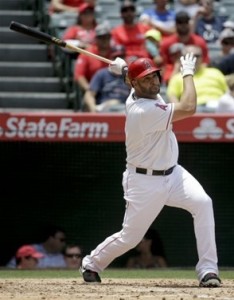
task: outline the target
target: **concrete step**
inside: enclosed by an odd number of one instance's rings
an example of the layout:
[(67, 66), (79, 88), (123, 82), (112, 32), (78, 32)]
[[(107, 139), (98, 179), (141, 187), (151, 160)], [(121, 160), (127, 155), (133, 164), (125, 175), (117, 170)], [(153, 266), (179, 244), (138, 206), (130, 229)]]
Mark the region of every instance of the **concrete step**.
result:
[(12, 108), (45, 109), (65, 109), (69, 108), (69, 104), (65, 93), (34, 93), (28, 92), (30, 93), (8, 92), (0, 92), (0, 107), (3, 108)]
[(20, 23), (22, 23), (28, 26), (34, 26), (35, 20), (33, 11), (19, 10), (14, 11), (8, 10), (0, 10), (0, 26), (9, 26), (12, 20)]
[(0, 10), (19, 10), (24, 8), (26, 4), (25, 2), (27, 1), (23, 0), (0, 0)]
[(13, 31), (9, 29), (9, 25), (8, 27), (0, 27), (0, 31), (1, 41), (2, 44), (38, 44), (39, 42), (38, 40), (31, 37), (27, 35), (19, 33), (20, 32)]
[(38, 44), (34, 45), (30, 44), (26, 45), (12, 44), (0, 44), (0, 61), (10, 61), (15, 62), (13, 61), (20, 62), (26, 61), (29, 62), (29, 61), (36, 62), (43, 62), (48, 61), (48, 52), (47, 48), (48, 48), (46, 44)]
[(54, 75), (54, 68), (52, 63), (50, 62), (0, 62), (0, 76), (12, 76), (16, 77), (20, 76), (29, 77), (53, 77)]
[(0, 91), (5, 92), (13, 91), (14, 92), (42, 92), (40, 91), (47, 92), (63, 92), (63, 88), (64, 88), (60, 81), (60, 79), (56, 77), (48, 77), (44, 78), (40, 77), (0, 77)]

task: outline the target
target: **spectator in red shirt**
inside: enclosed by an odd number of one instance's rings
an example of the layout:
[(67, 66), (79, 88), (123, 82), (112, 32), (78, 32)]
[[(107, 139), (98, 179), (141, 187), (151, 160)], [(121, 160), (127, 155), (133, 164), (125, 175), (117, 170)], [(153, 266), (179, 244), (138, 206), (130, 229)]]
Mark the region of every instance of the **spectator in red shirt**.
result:
[(67, 28), (63, 35), (62, 39), (69, 42), (74, 44), (74, 45), (85, 49), (86, 48), (91, 45), (95, 43), (95, 32), (96, 22), (95, 17), (94, 6), (90, 4), (86, 3), (85, 3), (80, 6), (79, 10), (79, 14), (77, 20), (77, 24), (71, 26)]
[[(188, 45), (195, 45), (201, 48), (202, 50), (203, 63), (206, 65), (209, 64), (210, 59), (207, 45), (205, 40), (200, 36), (192, 32), (190, 20), (190, 17), (188, 13), (184, 11), (181, 11), (176, 14), (175, 23), (176, 21), (176, 33), (175, 33), (168, 37), (165, 37), (160, 44), (160, 55), (162, 58), (163, 66), (171, 65), (171, 72), (173, 71), (174, 67), (173, 68), (174, 62), (171, 58), (172, 57), (170, 52), (171, 46), (177, 43)], [(167, 81), (171, 76), (167, 67)]]
[[(106, 63), (84, 54), (80, 54), (77, 59), (75, 63), (74, 72), (74, 79), (78, 84), (78, 85), (83, 93), (89, 89), (89, 83), (92, 77), (96, 72), (102, 68), (106, 67), (107, 65)], [(107, 58), (111, 59), (111, 54), (113, 50), (111, 43), (111, 29), (107, 24), (103, 23), (98, 25), (95, 29), (95, 33), (96, 37), (95, 40), (95, 44), (87, 48), (87, 52), (88, 51), (101, 56)]]
[(162, 41), (160, 45), (160, 55), (162, 56), (164, 65), (169, 64), (173, 64), (173, 61), (171, 61), (170, 56), (169, 50), (172, 45), (176, 43), (181, 43), (185, 45), (194, 45), (199, 46), (202, 50), (203, 63), (208, 64), (209, 62), (209, 57), (208, 48), (206, 43), (204, 39), (198, 35), (192, 33), (191, 28), (190, 17), (187, 12), (183, 11), (181, 11), (176, 14), (176, 33), (168, 37), (165, 37)]
[(150, 26), (143, 24), (140, 22), (136, 22), (136, 7), (132, 1), (124, 1), (121, 5), (120, 11), (121, 17), (123, 21), (123, 24), (117, 26), (112, 29), (112, 36), (114, 43), (124, 46), (126, 51), (126, 59), (129, 59), (141, 57), (149, 57), (148, 53), (145, 46), (145, 39), (144, 35), (146, 31), (150, 29)]

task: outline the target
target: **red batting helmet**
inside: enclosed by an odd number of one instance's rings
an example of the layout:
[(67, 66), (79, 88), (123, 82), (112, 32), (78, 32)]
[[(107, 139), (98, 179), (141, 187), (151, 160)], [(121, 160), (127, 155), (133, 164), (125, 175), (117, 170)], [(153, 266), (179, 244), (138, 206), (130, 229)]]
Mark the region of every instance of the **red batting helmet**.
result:
[(129, 79), (141, 78), (145, 76), (160, 70), (161, 69), (157, 68), (152, 60), (148, 58), (140, 58), (130, 63), (130, 64), (128, 68), (128, 73)]

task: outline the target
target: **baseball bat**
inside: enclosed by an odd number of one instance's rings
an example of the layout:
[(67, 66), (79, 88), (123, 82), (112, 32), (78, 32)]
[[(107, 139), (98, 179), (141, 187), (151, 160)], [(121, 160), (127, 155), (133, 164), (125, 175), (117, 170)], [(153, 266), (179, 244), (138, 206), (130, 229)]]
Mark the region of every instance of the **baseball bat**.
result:
[(54, 44), (60, 47), (69, 49), (79, 53), (82, 53), (88, 56), (95, 58), (108, 64), (110, 64), (112, 61), (108, 59), (88, 51), (68, 43), (56, 37), (52, 36), (47, 33), (37, 30), (33, 28), (17, 22), (13, 21), (12, 21), (10, 25), (10, 29), (32, 37), (42, 41), (49, 44)]

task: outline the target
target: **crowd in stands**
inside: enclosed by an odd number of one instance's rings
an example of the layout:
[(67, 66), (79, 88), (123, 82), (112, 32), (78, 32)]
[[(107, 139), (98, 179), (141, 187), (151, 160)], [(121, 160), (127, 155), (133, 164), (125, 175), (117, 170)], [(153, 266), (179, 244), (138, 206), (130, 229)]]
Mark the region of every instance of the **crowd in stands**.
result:
[[(71, 12), (77, 14), (76, 23), (67, 27), (63, 34), (63, 39), (93, 53), (113, 60), (118, 47), (124, 48), (124, 58), (128, 64), (137, 58), (142, 57), (151, 58), (160, 69), (165, 90), (166, 101), (180, 101), (181, 85), (178, 74), (180, 70), (179, 58), (186, 50), (187, 46), (197, 46), (196, 51), (202, 52), (198, 60), (195, 83), (198, 94), (198, 112), (217, 112), (219, 101), (224, 94), (231, 93), (226, 76), (234, 73), (234, 23), (229, 14), (221, 15), (216, 7), (223, 0), (152, 0), (152, 7), (146, 8), (139, 12), (138, 1), (124, 0), (119, 0), (119, 16), (120, 24), (114, 25), (109, 22), (101, 22), (97, 17), (97, 9), (99, 1), (91, 0), (51, 0), (49, 11), (52, 19), (53, 13), (61, 14)], [(120, 78), (116, 78), (113, 74), (109, 74), (106, 63), (86, 55), (76, 53), (73, 57), (72, 70), (73, 81), (79, 89), (82, 102), (81, 111), (91, 112), (116, 111), (124, 111), (124, 103), (129, 87), (124, 88)], [(210, 84), (209, 78), (219, 80), (219, 84)], [(209, 84), (209, 93), (203, 88), (205, 84)], [(200, 80), (204, 83), (201, 91)], [(210, 102), (214, 104), (206, 106)], [(211, 51), (215, 48), (215, 53)], [(213, 76), (209, 77), (212, 72)]]
[(41, 241), (38, 243), (29, 244), (25, 244), (21, 246), (17, 249), (15, 254), (6, 265), (7, 268), (14, 269), (53, 269), (58, 268), (77, 269), (80, 267), (83, 255), (82, 246), (77, 244), (71, 243), (72, 244), (67, 243), (65, 230), (61, 227), (56, 225), (49, 225), (42, 230)]
[[(42, 233), (42, 240), (38, 243), (28, 244), (24, 244), (18, 247), (13, 256), (6, 265), (5, 267), (9, 269), (31, 270), (36, 269), (70, 269), (77, 270), (81, 267), (82, 259), (84, 256), (83, 246), (78, 243), (68, 243), (65, 230), (61, 227), (56, 225), (50, 225), (45, 227)], [(168, 265), (163, 242), (157, 230), (151, 227), (150, 227), (144, 236), (141, 242), (126, 255), (126, 264), (122, 265), (122, 267), (131, 268), (166, 268)]]

